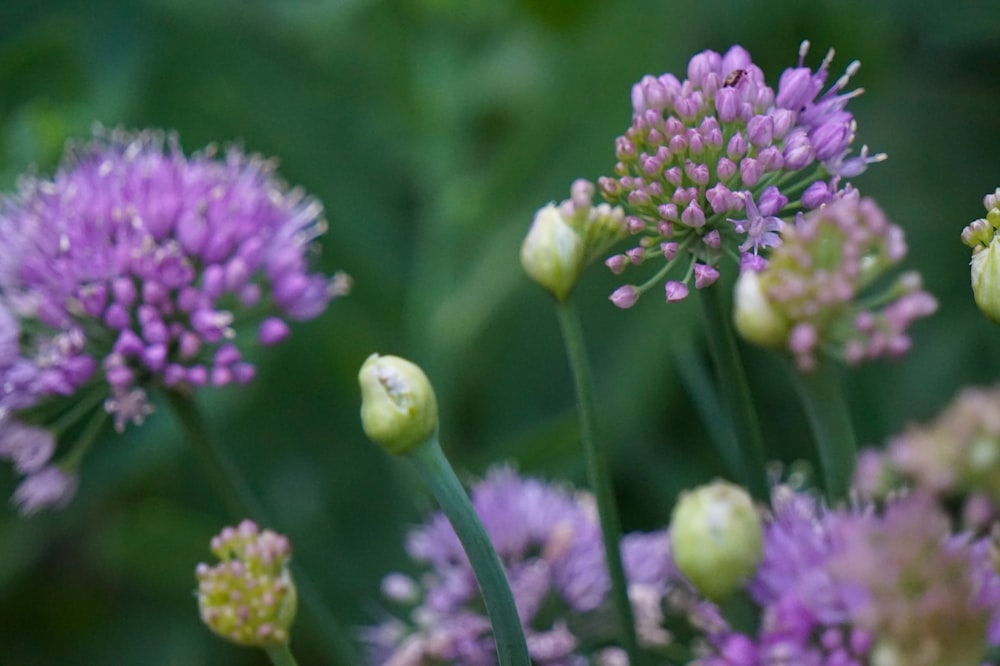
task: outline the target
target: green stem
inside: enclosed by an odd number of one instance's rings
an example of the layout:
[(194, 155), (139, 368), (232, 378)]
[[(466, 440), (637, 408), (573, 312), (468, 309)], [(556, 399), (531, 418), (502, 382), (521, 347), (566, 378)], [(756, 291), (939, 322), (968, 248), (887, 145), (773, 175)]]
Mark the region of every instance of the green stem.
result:
[(846, 498), (850, 487), (857, 455), (856, 439), (848, 409), (831, 363), (822, 360), (812, 371), (801, 371), (789, 364), (790, 374), (814, 435), (825, 482), (826, 495), (831, 504)]
[(269, 646), (264, 649), (274, 666), (297, 666), (297, 663), (290, 649), (288, 643), (277, 646)]
[[(166, 398), (207, 474), (226, 505), (227, 510), (235, 521), (250, 517), (259, 524), (268, 525), (272, 523), (241, 472), (228, 453), (215, 439), (210, 437), (199, 409), (190, 395), (167, 389)], [(301, 567), (293, 565), (292, 570), (300, 598), (312, 621), (317, 626), (328, 651), (334, 657), (334, 663), (343, 666), (350, 666), (362, 662), (351, 640), (328, 609), (320, 595)]]
[(180, 423), (202, 466), (211, 478), (213, 484), (222, 497), (228, 511), (235, 520), (249, 517), (262, 524), (269, 524), (265, 511), (251, 490), (246, 480), (230, 456), (227, 450), (221, 446), (217, 440), (208, 436), (204, 420), (194, 400), (189, 395), (168, 389), (165, 393), (169, 404)]
[(730, 414), (735, 435), (739, 443), (739, 459), (730, 465), (740, 470), (739, 480), (756, 499), (766, 501), (768, 496), (766, 469), (766, 456), (756, 411), (732, 327), (730, 314), (720, 295), (719, 284), (698, 291), (710, 350), (716, 369), (716, 375), (725, 403)]
[(500, 560), (468, 496), (443, 452), (435, 435), (403, 454), (415, 467), (436, 498), (462, 544), (474, 571), (492, 626), (500, 666), (527, 666), (531, 663), (526, 642), (512, 592)]
[(610, 471), (605, 452), (596, 439), (595, 416), (591, 375), (580, 321), (572, 305), (566, 301), (557, 301), (556, 310), (575, 386), (581, 442), (590, 486), (596, 500), (605, 554), (611, 585), (611, 595), (620, 623), (619, 630), (631, 665), (638, 666), (643, 663), (644, 658), (640, 651), (620, 550), (621, 528)]

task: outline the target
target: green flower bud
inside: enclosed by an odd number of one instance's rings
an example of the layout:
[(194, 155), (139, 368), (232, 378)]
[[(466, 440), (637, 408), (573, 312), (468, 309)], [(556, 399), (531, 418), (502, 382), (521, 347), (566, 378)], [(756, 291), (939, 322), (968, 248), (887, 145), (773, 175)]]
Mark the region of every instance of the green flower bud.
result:
[(975, 220), (964, 228), (961, 235), (962, 242), (972, 248), (971, 271), (971, 282), (975, 301), (979, 308), (994, 322), (1000, 324), (1000, 247), (998, 243), (998, 231), (1000, 227), (1000, 187), (995, 192), (984, 197), (984, 207), (987, 212), (986, 217)]
[(199, 564), (196, 570), (199, 609), (202, 620), (215, 634), (236, 644), (264, 648), (289, 643), (289, 631), (296, 613), (297, 592), (288, 569), (292, 549), (287, 538), (270, 530), (261, 531), (253, 521), (246, 520), (236, 527), (227, 527), (211, 541), (211, 550), (221, 561), (215, 565)]
[(438, 412), (435, 394), (428, 378), (418, 366), (402, 358), (372, 354), (364, 363), (359, 373), (359, 380), (362, 397), (361, 416), (363, 428), (369, 438), (393, 454), (402, 454), (432, 437), (436, 433), (438, 422)]
[(585, 256), (585, 246), (583, 238), (567, 223), (556, 204), (549, 204), (537, 212), (520, 251), (521, 263), (528, 275), (536, 282), (561, 300), (565, 299), (575, 284), (583, 267)]
[(734, 325), (741, 336), (751, 343), (766, 347), (778, 348), (784, 345), (789, 333), (789, 324), (776, 310), (766, 297), (759, 274), (752, 270), (744, 270), (740, 275), (735, 286), (734, 303)]
[(971, 282), (975, 301), (979, 308), (994, 322), (1000, 324), (1000, 242), (995, 236), (987, 246), (979, 245), (974, 249), (971, 264)]
[(761, 520), (749, 494), (741, 487), (722, 481), (715, 481), (682, 494), (672, 514), (670, 535), (675, 563), (701, 594), (710, 600), (723, 601), (742, 586), (745, 581), (756, 569), (762, 557), (763, 535)]

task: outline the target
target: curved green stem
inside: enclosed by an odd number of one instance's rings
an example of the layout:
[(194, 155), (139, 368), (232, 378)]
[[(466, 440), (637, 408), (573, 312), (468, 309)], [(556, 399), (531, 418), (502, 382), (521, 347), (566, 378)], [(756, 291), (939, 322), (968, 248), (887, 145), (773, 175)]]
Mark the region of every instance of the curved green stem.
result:
[(852, 481), (857, 454), (857, 443), (849, 412), (832, 365), (826, 361), (821, 361), (813, 370), (806, 372), (800, 371), (790, 364), (789, 371), (813, 433), (825, 482), (826, 496), (831, 504), (846, 498)]
[(575, 386), (581, 442), (590, 486), (596, 500), (605, 554), (611, 585), (611, 595), (620, 623), (619, 631), (631, 665), (638, 666), (643, 663), (643, 656), (640, 651), (620, 550), (621, 526), (610, 471), (604, 449), (599, 444), (595, 436), (595, 415), (590, 367), (587, 359), (582, 330), (579, 319), (571, 304), (565, 301), (557, 301), (556, 310)]
[(720, 285), (699, 290), (701, 308), (710, 350), (716, 369), (717, 380), (732, 421), (733, 429), (739, 445), (739, 459), (730, 465), (740, 470), (740, 481), (757, 500), (766, 500), (768, 496), (765, 451), (757, 415), (731, 323), (731, 317), (720, 294)]
[(415, 467), (438, 501), (445, 515), (451, 523), (469, 558), (491, 622), (500, 666), (527, 666), (531, 663), (526, 642), (513, 596), (505, 572), (486, 532), (474, 509), (470, 499), (445, 456), (435, 435), (403, 454)]
[(270, 646), (264, 649), (273, 664), (275, 666), (297, 666), (297, 663), (292, 653), (288, 644), (283, 644), (278, 646)]
[[(245, 478), (224, 447), (209, 436), (201, 413), (192, 397), (177, 391), (166, 390), (166, 398), (202, 465), (234, 520), (250, 517), (260, 524), (272, 524), (263, 507), (256, 498)], [(362, 662), (351, 640), (326, 606), (316, 589), (301, 567), (293, 565), (293, 573), (302, 602), (312, 621), (317, 625), (327, 650), (334, 659), (334, 663), (343, 666), (351, 666)]]

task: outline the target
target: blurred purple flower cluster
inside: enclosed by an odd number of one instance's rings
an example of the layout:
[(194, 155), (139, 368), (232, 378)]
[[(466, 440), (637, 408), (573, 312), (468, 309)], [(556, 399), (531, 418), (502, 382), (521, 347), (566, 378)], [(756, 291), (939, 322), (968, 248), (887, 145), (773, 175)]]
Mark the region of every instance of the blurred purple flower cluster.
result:
[[(66, 482), (61, 493), (40, 480), (58, 475), (66, 481), (71, 470), (54, 472), (44, 466), (54, 449), (51, 437), (17, 422), (21, 419), (47, 425), (51, 419), (33, 414), (54, 404), (102, 401), (119, 432), (130, 422), (139, 423), (152, 411), (147, 392), (151, 386), (190, 392), (205, 385), (246, 384), (256, 371), (244, 357), (247, 341), (243, 326), (257, 326), (256, 342), (269, 346), (289, 336), (288, 320), (307, 320), (320, 314), (330, 300), (348, 288), (346, 276), (329, 277), (311, 272), (307, 261), (325, 227), (321, 204), (298, 189), (290, 189), (275, 176), (275, 163), (232, 147), (219, 156), (214, 148), (185, 157), (175, 136), (156, 131), (132, 132), (98, 129), (90, 142), (71, 146), (52, 178), (25, 175), (14, 193), (0, 202), (0, 451), (18, 448), (17, 468), (30, 475), (14, 499), (29, 513), (71, 493)], [(29, 454), (24, 445), (28, 432), (37, 445)], [(20, 445), (6, 441), (20, 436)]]
[[(471, 498), (507, 573), (534, 663), (555, 666), (587, 665), (594, 646), (607, 643), (613, 623), (608, 595), (610, 587), (595, 508), (591, 495), (531, 478), (522, 478), (509, 468), (496, 468), (471, 489)], [(417, 580), (400, 573), (391, 574), (383, 580), (383, 593), (398, 612), (365, 632), (373, 664), (461, 664), (472, 666), (496, 664), (490, 625), (482, 607), (473, 571), (450, 524), (442, 514), (435, 514), (425, 525), (410, 532), (405, 550), (423, 571)], [(662, 627), (662, 599), (677, 574), (670, 557), (666, 532), (628, 534), (623, 541), (623, 557), (640, 640), (650, 647), (667, 644), (669, 636)], [(621, 655), (616, 647), (599, 656), (610, 664)]]

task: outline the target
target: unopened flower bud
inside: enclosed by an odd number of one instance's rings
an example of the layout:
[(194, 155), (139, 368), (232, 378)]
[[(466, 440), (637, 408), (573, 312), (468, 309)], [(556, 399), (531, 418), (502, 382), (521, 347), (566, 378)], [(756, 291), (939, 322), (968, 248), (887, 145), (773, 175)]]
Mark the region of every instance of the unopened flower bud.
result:
[(417, 365), (396, 356), (372, 354), (364, 363), (359, 373), (359, 380), (362, 396), (361, 416), (363, 428), (368, 437), (391, 453), (402, 454), (432, 437), (436, 433), (438, 422), (438, 408), (432, 385), (425, 374)]
[(297, 605), (297, 593), (288, 568), (292, 548), (287, 538), (270, 530), (261, 531), (253, 521), (245, 520), (239, 526), (226, 528), (210, 542), (212, 551), (221, 561), (215, 565), (199, 564), (196, 570), (199, 609), (202, 620), (214, 633), (227, 640), (244, 646), (267, 647), (288, 643)]
[(1000, 240), (995, 236), (988, 246), (978, 246), (974, 251), (971, 262), (971, 282), (975, 301), (979, 308), (994, 322), (1000, 324)]
[(987, 211), (986, 217), (973, 221), (964, 228), (961, 235), (962, 242), (972, 248), (971, 271), (971, 282), (976, 304), (994, 322), (1000, 324), (1000, 254), (1000, 245), (998, 245), (998, 230), (1000, 230), (1000, 210), (997, 206), (1000, 188), (993, 194), (989, 194), (984, 197), (984, 206)]
[(583, 239), (567, 222), (556, 205), (549, 204), (538, 211), (522, 245), (520, 254), (522, 266), (532, 279), (561, 300), (565, 299), (577, 281), (585, 259), (585, 248)]
[(715, 481), (682, 494), (672, 514), (670, 535), (675, 564), (705, 597), (720, 602), (735, 592), (756, 569), (762, 557), (763, 539), (761, 520), (748, 493), (741, 487), (722, 481)]
[(759, 273), (753, 270), (743, 270), (740, 275), (735, 286), (734, 307), (734, 325), (741, 336), (751, 343), (766, 347), (780, 347), (786, 342), (789, 330), (788, 322), (779, 314), (765, 296), (761, 283)]

